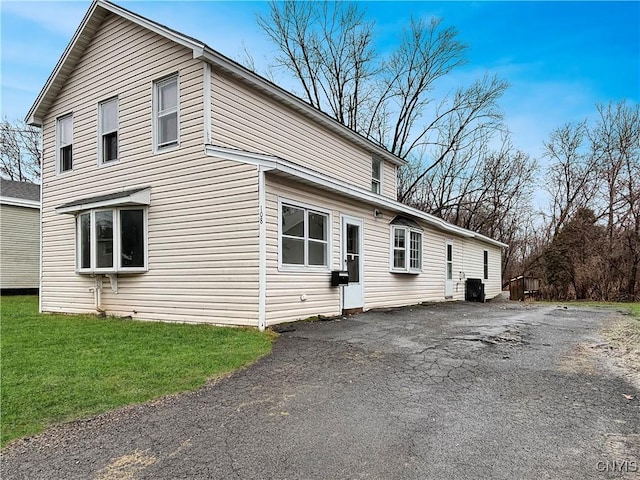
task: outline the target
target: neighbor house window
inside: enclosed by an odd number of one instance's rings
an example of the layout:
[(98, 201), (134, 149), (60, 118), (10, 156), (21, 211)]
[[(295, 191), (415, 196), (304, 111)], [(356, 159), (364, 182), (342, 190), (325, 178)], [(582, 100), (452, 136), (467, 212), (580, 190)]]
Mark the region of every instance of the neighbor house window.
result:
[(489, 268), (488, 255), (488, 251), (485, 250), (483, 253), (484, 253), (484, 278), (485, 280), (489, 278)]
[(391, 268), (393, 272), (418, 273), (422, 270), (422, 231), (414, 221), (403, 219), (396, 219), (397, 225), (392, 225), (392, 264)]
[(373, 157), (372, 162), (372, 171), (371, 190), (373, 193), (380, 194), (381, 192), (382, 170), (382, 161)]
[(313, 267), (329, 267), (329, 217), (327, 213), (300, 206), (282, 203), (280, 210), (280, 263), (284, 266)]
[(178, 111), (178, 75), (173, 76), (154, 82), (154, 105), (153, 109), (154, 113), (154, 147), (159, 150), (178, 145), (179, 116)]
[(77, 218), (77, 267), (80, 272), (133, 272), (146, 270), (146, 209), (140, 208), (119, 207), (107, 209), (96, 209), (81, 213)]
[(99, 155), (100, 163), (102, 164), (118, 160), (118, 99), (115, 98), (99, 104)]
[(58, 171), (60, 173), (72, 170), (73, 166), (73, 117), (71, 114), (57, 119), (57, 149)]

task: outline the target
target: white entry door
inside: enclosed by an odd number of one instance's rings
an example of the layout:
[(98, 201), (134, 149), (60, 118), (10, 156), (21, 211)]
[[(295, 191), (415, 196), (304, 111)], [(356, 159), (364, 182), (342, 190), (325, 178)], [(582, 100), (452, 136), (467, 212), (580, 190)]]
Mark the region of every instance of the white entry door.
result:
[(445, 270), (446, 274), (445, 283), (445, 297), (453, 297), (453, 247), (452, 243), (446, 242), (446, 259)]
[(343, 270), (347, 270), (349, 275), (349, 284), (343, 288), (343, 309), (352, 309), (363, 308), (364, 303), (363, 254), (363, 223), (362, 219), (350, 217), (342, 217), (342, 252)]

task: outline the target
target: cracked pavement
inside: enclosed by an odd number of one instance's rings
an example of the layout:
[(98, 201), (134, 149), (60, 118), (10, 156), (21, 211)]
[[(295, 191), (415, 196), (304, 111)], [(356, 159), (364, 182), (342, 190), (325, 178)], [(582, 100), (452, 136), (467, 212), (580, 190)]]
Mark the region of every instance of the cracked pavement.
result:
[(640, 478), (640, 405), (638, 389), (625, 378), (612, 375), (597, 351), (587, 347), (602, 341), (597, 331), (612, 318), (609, 310), (498, 302), (485, 304), (449, 303), (367, 313), (339, 320), (296, 323), (275, 342), (272, 354), (251, 366), (192, 393), (173, 396), (53, 428), (39, 436), (15, 442), (2, 451), (2, 479), (270, 479), (545, 479)]

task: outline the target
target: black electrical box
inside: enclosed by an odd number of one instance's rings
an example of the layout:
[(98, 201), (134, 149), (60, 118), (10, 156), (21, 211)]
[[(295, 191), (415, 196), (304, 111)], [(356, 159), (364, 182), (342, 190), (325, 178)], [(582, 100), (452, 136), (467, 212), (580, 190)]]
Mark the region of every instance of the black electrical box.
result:
[(349, 280), (349, 276), (348, 271), (336, 270), (331, 272), (331, 286), (348, 285)]
[(481, 279), (472, 279), (470, 278), (466, 280), (466, 285), (465, 300), (473, 302), (485, 302), (485, 296), (484, 285)]

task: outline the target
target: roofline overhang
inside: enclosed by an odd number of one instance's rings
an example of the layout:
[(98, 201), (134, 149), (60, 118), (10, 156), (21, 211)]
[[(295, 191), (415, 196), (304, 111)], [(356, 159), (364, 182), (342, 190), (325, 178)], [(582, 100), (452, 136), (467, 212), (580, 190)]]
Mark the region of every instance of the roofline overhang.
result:
[(7, 205), (38, 209), (42, 208), (39, 201), (20, 198), (3, 196), (0, 196), (0, 204)]
[(81, 199), (62, 206), (55, 209), (56, 213), (65, 214), (74, 214), (92, 209), (112, 207), (141, 206), (145, 206), (150, 204), (150, 187), (113, 193), (113, 198), (103, 199), (94, 197), (85, 199)]
[(375, 155), (396, 165), (400, 166), (407, 165), (407, 161), (391, 153), (386, 149), (339, 122), (322, 111), (316, 108), (289, 92), (221, 54), (211, 49), (206, 47), (202, 55), (197, 58), (207, 62), (259, 90), (268, 96), (273, 98), (319, 123), (331, 131), (356, 144)]
[(414, 217), (439, 230), (466, 238), (472, 238), (502, 248), (508, 248), (508, 245), (480, 234), (449, 223), (435, 216), (393, 200), (371, 192), (362, 188), (346, 184), (330, 177), (278, 157), (225, 147), (210, 145), (205, 145), (205, 152), (207, 156), (226, 159), (257, 166), (264, 171), (294, 178), (299, 181), (326, 190), (333, 192), (382, 208)]
[(113, 13), (144, 27), (175, 42), (192, 50), (194, 58), (201, 57), (206, 47), (205, 44), (185, 35), (161, 25), (105, 0), (94, 0), (41, 91), (26, 116), (24, 121), (29, 125), (41, 127), (46, 113), (50, 105), (50, 97), (55, 97), (60, 89), (59, 84), (63, 83), (77, 62), (71, 55), (76, 48), (83, 48), (87, 44), (95, 30), (89, 32), (87, 28), (93, 22), (97, 23), (96, 29), (108, 13)]
[(85, 47), (96, 30), (88, 29), (89, 25), (96, 29), (108, 13), (113, 13), (169, 39), (191, 50), (194, 59), (204, 61), (219, 68), (291, 108), (302, 113), (336, 134), (358, 145), (374, 155), (399, 166), (406, 165), (407, 161), (391, 153), (381, 146), (354, 131), (296, 96), (209, 47), (204, 43), (118, 6), (106, 0), (94, 0), (56, 66), (27, 114), (25, 121), (30, 125), (41, 127), (46, 113), (65, 80), (73, 69), (77, 61), (72, 54), (76, 49)]

